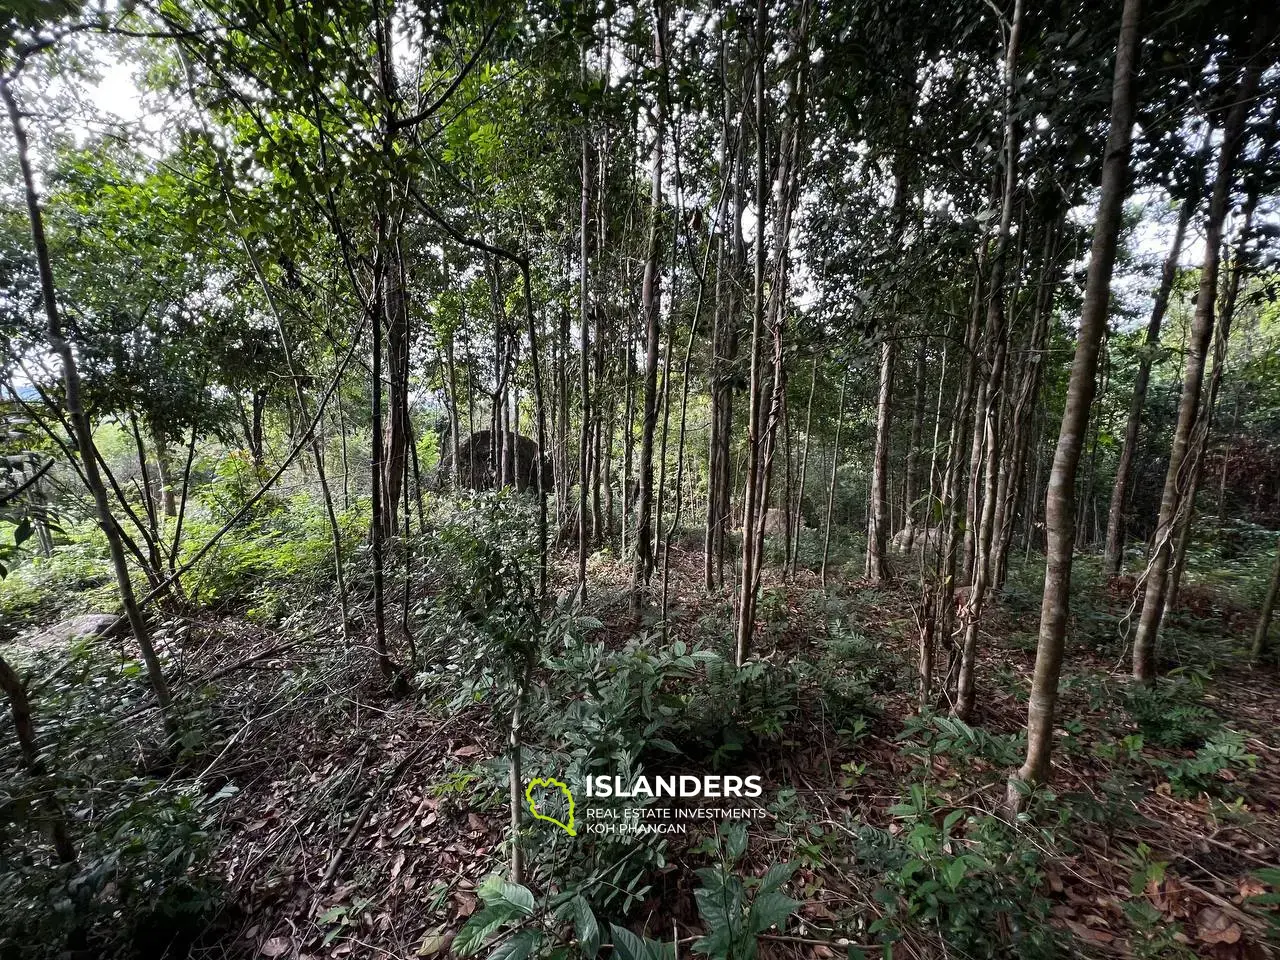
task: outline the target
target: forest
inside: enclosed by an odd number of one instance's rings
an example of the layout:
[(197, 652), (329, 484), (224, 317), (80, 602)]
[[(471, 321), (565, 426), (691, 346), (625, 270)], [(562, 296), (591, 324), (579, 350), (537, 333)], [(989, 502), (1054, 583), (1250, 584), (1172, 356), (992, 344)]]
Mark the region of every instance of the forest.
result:
[(1250, 0), (523, 0), (0, 0), (0, 960), (412, 958), (514, 960), (964, 960), (987, 957), (1266, 959), (1280, 954), (1280, 7)]

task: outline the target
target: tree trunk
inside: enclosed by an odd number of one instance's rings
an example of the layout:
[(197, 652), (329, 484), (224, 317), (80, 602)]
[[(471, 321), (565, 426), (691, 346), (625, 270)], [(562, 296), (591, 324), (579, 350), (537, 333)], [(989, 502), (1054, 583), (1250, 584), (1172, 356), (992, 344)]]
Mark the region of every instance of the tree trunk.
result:
[[(657, 382), (660, 336), (660, 277), (664, 116), (664, 102), (660, 93), (654, 106), (654, 140), (651, 162), (650, 224), (642, 289), (642, 313), (645, 319), (645, 359), (643, 413), (636, 519), (636, 532), (630, 608), (633, 616), (638, 614), (654, 568), (653, 531), (652, 524), (654, 492), (654, 446), (658, 414)], [(660, 7), (655, 16), (653, 54), (655, 70), (660, 73), (664, 68), (665, 23)]]
[(820, 581), (824, 590), (826, 585), (826, 575), (833, 518), (833, 509), (839, 461), (840, 444), (844, 415), (844, 404), (848, 373), (847, 368), (842, 377), (837, 408), (836, 430), (830, 475), (827, 490), (822, 554), (820, 566)]
[(1055, 249), (1062, 222), (1059, 218), (1046, 231), (1040, 276), (1040, 285), (1034, 297), (1033, 316), (1027, 343), (1027, 355), (1021, 366), (1018, 394), (1010, 418), (1013, 435), (1009, 445), (1011, 461), (1002, 470), (995, 525), (996, 541), (992, 563), (991, 584), (994, 589), (1002, 589), (1006, 579), (1008, 558), (1018, 512), (1017, 507), (1024, 480), (1043, 374), (1044, 360), (1060, 271)]
[[(1187, 480), (1187, 457), (1198, 412), (1206, 358), (1213, 332), (1223, 224), (1229, 208), (1236, 161), (1245, 137), (1245, 122), (1258, 85), (1262, 58), (1252, 57), (1231, 99), (1233, 103), (1224, 126), (1212, 196), (1205, 224), (1205, 257), (1188, 344), (1178, 416), (1148, 568), (1142, 611), (1134, 640), (1132, 673), (1135, 680), (1150, 684), (1155, 678), (1157, 641), (1163, 613), (1176, 517)], [(1265, 41), (1260, 24), (1255, 50)]]
[(1125, 533), (1124, 514), (1134, 462), (1136, 458), (1141, 422), (1154, 354), (1158, 347), (1161, 327), (1168, 305), (1184, 240), (1191, 216), (1197, 205), (1198, 197), (1188, 197), (1182, 201), (1173, 239), (1162, 269), (1161, 280), (1157, 290), (1135, 379), (1121, 453), (1117, 464), (1110, 506), (1103, 560), (1103, 576), (1118, 576), (1122, 571)]
[(110, 509), (107, 492), (100, 473), (90, 417), (82, 406), (80, 378), (73, 350), (64, 335), (41, 208), (29, 155), (28, 139), (21, 119), (22, 115), (6, 78), (0, 77), (0, 99), (4, 100), (14, 134), (37, 266), (50, 346), (61, 361), (67, 412), (87, 485), (94, 502), (98, 522), (106, 540), (124, 612), (143, 658), (150, 683), (170, 734), (176, 733), (176, 719), (173, 715), (171, 695), (160, 663), (135, 596), (119, 531)]
[(1276, 556), (1272, 569), (1268, 588), (1259, 612), (1259, 616), (1254, 635), (1251, 651), (1252, 661), (1256, 664), (1261, 662), (1267, 650), (1268, 634), (1278, 596), (1280, 596), (1280, 539), (1277, 539)]
[(795, 498), (793, 527), (794, 531), (794, 540), (791, 558), (791, 574), (794, 579), (796, 573), (801, 536), (805, 526), (803, 512), (805, 482), (807, 475), (812, 422), (813, 402), (816, 385), (818, 361), (816, 352), (811, 365), (811, 379), (806, 408), (806, 415), (799, 473)]
[[(982, 431), (981, 448), (986, 455), (973, 465), (985, 464), (981, 473), (985, 481), (981, 502), (974, 501), (979, 526), (974, 546), (971, 587), (964, 614), (965, 629), (954, 714), (967, 722), (975, 705), (976, 650), (979, 624), (985, 602), (991, 567), (990, 558), (998, 480), (1004, 368), (1008, 340), (1004, 286), (1017, 182), (1017, 163), (1020, 141), (1020, 126), (1015, 109), (1016, 76), (1025, 6), (1022, 0), (1015, 0), (1012, 26), (1007, 43), (1005, 71), (1005, 174), (1000, 223), (993, 252), (985, 336), (990, 364), (985, 384), (980, 388), (975, 425), (975, 450), (979, 447), (977, 432)], [(975, 496), (980, 474), (974, 473), (970, 479), (970, 487)]]
[(1136, 68), (1141, 0), (1125, 0), (1116, 55), (1109, 134), (1104, 155), (1100, 199), (1094, 231), (1079, 333), (1069, 379), (1066, 403), (1046, 498), (1047, 554), (1038, 646), (1028, 710), (1028, 746), (1024, 765), (1009, 780), (1007, 803), (1012, 810), (1020, 810), (1029, 786), (1042, 782), (1048, 774), (1064, 637), (1069, 609), (1070, 580), (1073, 556), (1075, 479), (1095, 389), (1099, 346), (1106, 328), (1110, 299), (1110, 285), (1128, 178), (1132, 128), (1136, 101), (1134, 78)]
[(577, 578), (579, 599), (585, 599), (587, 562), (590, 532), (587, 527), (589, 438), (590, 431), (589, 337), (590, 315), (589, 257), (590, 197), (590, 138), (584, 130), (582, 150), (580, 219), (579, 284), (580, 325), (579, 338), (579, 410), (580, 424), (578, 470), (579, 489), (577, 526), (578, 538), (578, 555)]
[(159, 485), (159, 504), (163, 517), (167, 519), (176, 517), (177, 509), (176, 497), (173, 485), (172, 467), (167, 438), (163, 429), (152, 426), (152, 441), (154, 445)]
[(398, 531), (398, 516), (403, 478), (407, 475), (407, 461), (410, 432), (408, 391), (409, 369), (409, 328), (405, 268), (399, 225), (394, 225), (388, 246), (389, 261), (386, 265), (385, 316), (387, 400), (382, 482), (383, 506), (382, 511), (383, 539), (388, 540), (396, 536)]
[(914, 369), (914, 392), (909, 443), (904, 468), (903, 506), (904, 518), (901, 548), (905, 554), (910, 555), (914, 545), (917, 517), (920, 512), (918, 504), (921, 485), (919, 468), (926, 396), (926, 366), (927, 340), (922, 338), (917, 346)]
[[(382, 355), (381, 291), (385, 289), (385, 284), (379, 283), (376, 288), (380, 291), (374, 302), (372, 332), (372, 363), (371, 374), (373, 394), (372, 401), (371, 500), (370, 551), (371, 555), (374, 616), (374, 643), (377, 662), (384, 679), (393, 682), (397, 672), (388, 652), (385, 621), (384, 561), (385, 503), (382, 482), (385, 475), (383, 412)], [(379, 211), (379, 226), (384, 225), (386, 219)], [(381, 260), (380, 269), (387, 270), (386, 260)]]
[[(13, 726), (19, 745), (23, 763), (34, 776), (42, 776), (46, 773), (36, 734), (29, 700), (25, 686), (18, 675), (4, 658), (0, 655), (0, 688), (9, 700)], [(70, 838), (65, 815), (54, 793), (51, 791), (45, 794), (45, 803), (48, 811), (50, 834), (59, 862), (66, 864), (75, 864), (77, 857), (74, 846)]]
[(1243, 275), (1243, 265), (1251, 235), (1252, 221), (1258, 198), (1256, 186), (1251, 186), (1244, 208), (1242, 222), (1226, 285), (1214, 346), (1213, 366), (1203, 407), (1197, 423), (1190, 454), (1191, 472), (1176, 523), (1177, 530), (1165, 602), (1165, 612), (1176, 609), (1194, 520), (1196, 499), (1227, 358), (1231, 328)]
[(888, 497), (889, 437), (891, 422), (891, 400), (893, 379), (894, 351), (893, 341), (887, 337), (882, 340), (877, 409), (877, 419), (866, 552), (865, 575), (871, 582), (879, 582), (888, 578), (887, 551), (887, 529), (889, 525)]

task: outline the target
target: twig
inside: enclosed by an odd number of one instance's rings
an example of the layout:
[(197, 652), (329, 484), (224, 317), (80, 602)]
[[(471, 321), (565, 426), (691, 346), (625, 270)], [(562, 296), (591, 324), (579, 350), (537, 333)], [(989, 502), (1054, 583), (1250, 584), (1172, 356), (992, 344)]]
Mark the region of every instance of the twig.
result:
[(384, 793), (402, 777), (411, 763), (424, 753), (427, 748), (435, 742), (439, 735), (449, 724), (447, 720), (440, 725), (432, 736), (405, 755), (392, 771), (373, 790), (345, 837), (343, 842), (335, 852), (317, 889), (317, 895), (324, 894), (332, 883), (343, 861), (353, 846), (357, 835), (363, 826), (374, 806)]

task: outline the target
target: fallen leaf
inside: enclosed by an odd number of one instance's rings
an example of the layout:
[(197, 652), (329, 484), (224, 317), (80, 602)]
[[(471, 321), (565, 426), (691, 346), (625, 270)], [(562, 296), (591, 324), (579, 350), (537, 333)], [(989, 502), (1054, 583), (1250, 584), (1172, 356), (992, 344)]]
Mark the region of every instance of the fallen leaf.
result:
[(474, 913), (477, 906), (477, 900), (474, 895), (460, 892), (455, 892), (454, 899), (458, 905), (458, 917), (467, 917)]
[(417, 952), (418, 957), (427, 957), (446, 952), (454, 939), (454, 934), (448, 933), (436, 933), (425, 936)]
[(1197, 938), (1202, 942), (1208, 944), (1216, 944), (1220, 943), (1231, 944), (1238, 942), (1242, 936), (1240, 927), (1233, 922), (1218, 908), (1209, 906), (1200, 910), (1196, 917), (1197, 931)]
[(1094, 929), (1076, 921), (1068, 920), (1066, 922), (1069, 928), (1080, 938), (1089, 941), (1097, 943), (1109, 943), (1114, 940), (1114, 936), (1105, 930)]
[(482, 747), (472, 744), (457, 748), (453, 752), (453, 756), (461, 758), (466, 758), (476, 756), (482, 752)]
[(260, 949), (261, 955), (268, 957), (279, 957), (284, 955), (290, 951), (292, 945), (289, 939), (285, 937), (274, 937), (265, 942)]
[(486, 830), (486, 824), (484, 820), (474, 813), (468, 814), (468, 821), (469, 829), (473, 831), (482, 832)]
[(1239, 895), (1241, 900), (1247, 899), (1251, 897), (1263, 895), (1267, 892), (1266, 886), (1259, 881), (1252, 877), (1248, 877), (1240, 881), (1239, 890)]

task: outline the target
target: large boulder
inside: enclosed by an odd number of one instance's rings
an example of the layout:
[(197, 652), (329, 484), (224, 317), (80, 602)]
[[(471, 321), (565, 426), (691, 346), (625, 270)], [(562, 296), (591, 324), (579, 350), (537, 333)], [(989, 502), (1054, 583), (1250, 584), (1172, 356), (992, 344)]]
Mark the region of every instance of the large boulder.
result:
[(117, 616), (100, 613), (89, 613), (66, 619), (41, 630), (42, 639), (52, 642), (68, 643), (81, 638), (90, 638), (105, 635), (112, 629), (118, 620)]
[[(495, 488), (498, 472), (493, 455), (492, 431), (480, 430), (462, 438), (459, 444), (459, 468), (457, 472), (457, 480), (459, 488), (473, 490), (486, 490)], [(541, 460), (543, 490), (551, 492), (554, 481), (548, 458), (538, 456), (538, 444), (530, 438), (509, 431), (505, 434), (507, 450), (514, 449), (515, 470), (514, 485), (519, 492), (537, 489), (537, 465)], [(439, 472), (442, 485), (448, 484), (453, 476), (452, 448), (447, 439), (439, 463)]]

